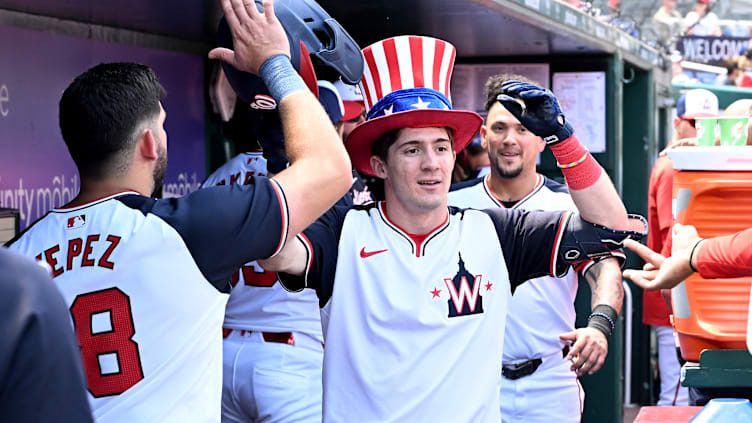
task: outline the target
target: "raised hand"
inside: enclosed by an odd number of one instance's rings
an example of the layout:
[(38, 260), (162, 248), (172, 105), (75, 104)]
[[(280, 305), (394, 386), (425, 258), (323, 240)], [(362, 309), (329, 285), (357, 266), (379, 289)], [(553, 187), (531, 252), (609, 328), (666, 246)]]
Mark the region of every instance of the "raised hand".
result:
[(219, 47), (209, 51), (209, 58), (222, 60), (243, 71), (258, 74), (261, 66), (270, 57), (281, 54), (290, 57), (290, 49), (288, 40), (284, 29), (274, 13), (273, 0), (263, 0), (263, 14), (259, 11), (256, 3), (252, 0), (222, 0), (221, 4), (233, 39), (233, 50)]
[[(529, 130), (543, 138), (547, 144), (554, 144), (572, 136), (574, 129), (565, 119), (557, 99), (552, 92), (534, 84), (513, 80), (502, 84), (502, 93), (496, 99)], [(520, 98), (524, 105), (519, 102), (516, 98)]]
[(642, 270), (628, 269), (624, 271), (624, 277), (629, 279), (642, 288), (649, 290), (668, 289), (677, 285), (688, 277), (694, 272), (689, 263), (691, 252), (697, 243), (701, 241), (694, 227), (676, 224), (673, 229), (673, 249), (672, 256), (667, 258), (643, 245), (637, 242), (630, 240), (625, 241), (624, 245), (642, 258), (646, 263)]

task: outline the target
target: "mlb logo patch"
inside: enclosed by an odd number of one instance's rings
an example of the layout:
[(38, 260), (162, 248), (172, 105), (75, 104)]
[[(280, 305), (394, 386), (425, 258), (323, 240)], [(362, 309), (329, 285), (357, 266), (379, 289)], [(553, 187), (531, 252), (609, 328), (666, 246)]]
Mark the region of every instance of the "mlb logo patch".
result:
[(66, 228), (68, 229), (72, 229), (79, 228), (85, 225), (85, 215), (76, 215), (78, 216), (69, 217), (67, 220)]

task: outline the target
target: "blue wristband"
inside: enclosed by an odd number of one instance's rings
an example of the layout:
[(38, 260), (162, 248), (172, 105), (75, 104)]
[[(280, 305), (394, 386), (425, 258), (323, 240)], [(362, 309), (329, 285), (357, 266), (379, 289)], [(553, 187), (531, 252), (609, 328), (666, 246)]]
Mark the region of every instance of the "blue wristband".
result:
[(292, 66), (288, 57), (282, 54), (278, 54), (267, 59), (259, 69), (259, 74), (264, 81), (264, 83), (277, 104), (284, 98), (296, 91), (303, 90), (307, 91), (308, 87)]
[(294, 69), (288, 57), (280, 54), (271, 57), (265, 61), (259, 69), (259, 73), (271, 95), (278, 104), (288, 95), (296, 91), (303, 90), (308, 90), (308, 88), (302, 79)]

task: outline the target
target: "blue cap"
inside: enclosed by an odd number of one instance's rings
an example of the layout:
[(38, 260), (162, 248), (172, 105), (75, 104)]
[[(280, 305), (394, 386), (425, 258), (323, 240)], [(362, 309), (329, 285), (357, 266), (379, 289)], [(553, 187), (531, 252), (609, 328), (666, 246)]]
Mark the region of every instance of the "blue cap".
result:
[(323, 80), (318, 80), (317, 82), (319, 90), (319, 101), (322, 105), (327, 113), (332, 123), (336, 123), (340, 121), (344, 114), (344, 105), (336, 88), (331, 82)]

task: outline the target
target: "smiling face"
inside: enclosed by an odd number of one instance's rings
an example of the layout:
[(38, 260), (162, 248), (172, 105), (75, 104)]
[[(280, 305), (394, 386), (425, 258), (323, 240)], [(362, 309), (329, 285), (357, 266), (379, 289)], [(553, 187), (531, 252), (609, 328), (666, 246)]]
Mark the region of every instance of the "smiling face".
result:
[(377, 156), (371, 156), (371, 164), (377, 176), (385, 180), (385, 195), (388, 202), (409, 212), (422, 213), (445, 208), (455, 156), (451, 136), (447, 128), (438, 127), (428, 128), (407, 128), (400, 130), (395, 140), (388, 149), (385, 160)]
[(487, 149), (492, 172), (498, 177), (510, 179), (536, 172), (536, 159), (539, 152), (543, 151), (545, 144), (543, 140), (528, 130), (508, 111), (498, 102), (489, 109), (485, 125), (481, 129), (481, 140), (483, 147)]

